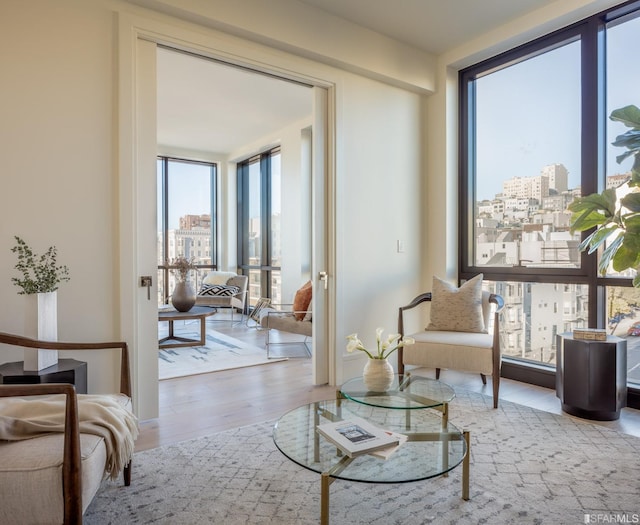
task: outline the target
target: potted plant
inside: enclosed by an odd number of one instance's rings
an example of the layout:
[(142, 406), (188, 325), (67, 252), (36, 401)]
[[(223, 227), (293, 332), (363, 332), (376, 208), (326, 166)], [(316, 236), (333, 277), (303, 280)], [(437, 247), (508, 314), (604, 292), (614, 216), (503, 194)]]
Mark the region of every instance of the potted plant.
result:
[(187, 258), (183, 256), (179, 256), (172, 261), (170, 265), (172, 273), (176, 278), (176, 283), (171, 298), (171, 302), (175, 309), (181, 312), (187, 312), (193, 307), (196, 301), (196, 293), (189, 280), (190, 272), (196, 268), (195, 262), (193, 258)]
[(630, 129), (617, 137), (612, 144), (628, 149), (615, 159), (620, 163), (629, 157), (635, 157), (631, 172), (631, 179), (624, 185), (630, 191), (620, 199), (617, 198), (617, 189), (609, 188), (601, 192), (578, 198), (569, 205), (569, 209), (572, 213), (571, 222), (571, 231), (585, 231), (595, 227), (594, 231), (583, 240), (579, 247), (581, 251), (588, 250), (589, 255), (604, 246), (598, 269), (603, 275), (610, 264), (615, 271), (619, 272), (628, 269), (635, 269), (637, 273), (633, 281), (634, 287), (640, 287), (640, 193), (637, 189), (640, 185), (640, 109), (633, 104), (613, 111), (610, 116), (611, 120), (621, 122)]
[(38, 257), (22, 238), (15, 236), (16, 244), (11, 250), (13, 253), (17, 253), (18, 259), (15, 269), (22, 273), (22, 278), (12, 277), (11, 281), (22, 289), (18, 294), (27, 294), (48, 293), (55, 292), (58, 288), (60, 283), (69, 281), (69, 271), (67, 265), (57, 265), (57, 248), (54, 246), (49, 247), (46, 252)]
[[(35, 254), (29, 245), (21, 237), (15, 236), (16, 245), (10, 250), (18, 255), (18, 261), (14, 268), (22, 274), (22, 278), (12, 277), (11, 281), (21, 289), (18, 293), (22, 295), (29, 295), (36, 294), (38, 303), (38, 340), (57, 341), (57, 290), (60, 283), (69, 281), (69, 271), (67, 265), (59, 265), (57, 261), (57, 250), (55, 246), (49, 247), (45, 253), (39, 256)], [(56, 364), (58, 360), (58, 352), (54, 350), (25, 349), (24, 358), (24, 371), (38, 371)]]

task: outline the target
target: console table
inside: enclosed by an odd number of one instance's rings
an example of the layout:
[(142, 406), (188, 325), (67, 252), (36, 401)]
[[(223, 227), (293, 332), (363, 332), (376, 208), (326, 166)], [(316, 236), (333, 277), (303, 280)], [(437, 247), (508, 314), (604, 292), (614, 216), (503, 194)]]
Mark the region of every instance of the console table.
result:
[(627, 340), (609, 335), (605, 341), (575, 339), (571, 333), (565, 333), (557, 336), (556, 394), (562, 403), (562, 409), (569, 414), (588, 419), (608, 421), (619, 419), (621, 408), (626, 407), (627, 385)]
[(58, 363), (39, 371), (24, 371), (24, 362), (11, 362), (0, 365), (0, 384), (30, 384), (53, 383), (69, 383), (75, 385), (76, 392), (80, 394), (87, 394), (87, 363), (71, 359), (59, 359)]

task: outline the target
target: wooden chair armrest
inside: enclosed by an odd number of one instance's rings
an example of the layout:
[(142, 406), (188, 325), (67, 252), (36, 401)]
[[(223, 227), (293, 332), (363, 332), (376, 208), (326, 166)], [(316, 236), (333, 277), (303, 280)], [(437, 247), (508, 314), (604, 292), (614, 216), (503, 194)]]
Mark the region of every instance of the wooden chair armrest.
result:
[[(399, 307), (398, 320), (398, 332), (402, 338), (405, 335), (404, 330), (404, 311), (409, 310), (425, 302), (433, 300), (431, 292), (426, 292), (417, 296), (407, 305)], [(403, 347), (400, 347), (397, 352), (397, 368), (399, 374), (404, 374), (403, 351)]]
[(120, 381), (120, 392), (131, 398), (131, 384), (128, 347), (126, 342), (71, 343), (67, 342), (41, 341), (21, 336), (0, 332), (0, 343), (10, 345), (30, 348), (56, 350), (65, 350), (80, 351), (104, 349), (114, 349), (119, 348), (121, 352)]
[(489, 302), (497, 305), (496, 309), (496, 313), (498, 313), (503, 309), (505, 304), (503, 299), (502, 296), (495, 294), (491, 294), (489, 298)]
[(55, 394), (64, 394), (66, 398), (62, 475), (64, 510), (64, 524), (77, 524), (82, 523), (82, 489), (81, 466), (81, 454), (77, 397), (75, 387), (70, 384), (63, 384), (51, 383), (49, 384), (17, 385), (0, 385), (0, 397), (10, 397)]
[(416, 297), (407, 305), (399, 307), (398, 322), (398, 332), (404, 337), (404, 324), (403, 315), (405, 310), (409, 310), (425, 302), (432, 300), (432, 296), (431, 292), (427, 292), (421, 294)]

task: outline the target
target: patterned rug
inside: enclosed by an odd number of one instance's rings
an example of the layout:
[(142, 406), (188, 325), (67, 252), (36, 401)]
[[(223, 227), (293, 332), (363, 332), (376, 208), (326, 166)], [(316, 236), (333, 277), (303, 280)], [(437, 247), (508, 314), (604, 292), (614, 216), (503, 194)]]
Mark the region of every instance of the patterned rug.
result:
[[(377, 485), (336, 480), (331, 486), (330, 521), (332, 525), (503, 524), (566, 525), (588, 523), (637, 523), (640, 515), (640, 439), (571, 416), (551, 414), (505, 401), (494, 411), (490, 397), (457, 389), (457, 398), (451, 404), (450, 419), (457, 427), (471, 430), (471, 500), (461, 500), (461, 467), (454, 469), (446, 479), (442, 477), (413, 483)], [(85, 515), (85, 524), (129, 523), (136, 524), (268, 524), (287, 525), (318, 524), (320, 508), (320, 477), (285, 458), (272, 442), (272, 423), (262, 423), (139, 453), (134, 458), (132, 485), (125, 488), (122, 483), (105, 481)]]
[[(207, 326), (206, 339), (206, 346), (183, 347), (163, 349), (159, 350), (159, 379), (167, 379), (249, 366), (260, 365), (284, 360), (285, 358), (275, 358), (267, 359), (266, 349), (251, 345), (211, 329)], [(187, 324), (181, 330), (176, 323), (175, 335), (199, 340), (199, 327)], [(159, 337), (167, 336), (167, 331), (160, 329)]]

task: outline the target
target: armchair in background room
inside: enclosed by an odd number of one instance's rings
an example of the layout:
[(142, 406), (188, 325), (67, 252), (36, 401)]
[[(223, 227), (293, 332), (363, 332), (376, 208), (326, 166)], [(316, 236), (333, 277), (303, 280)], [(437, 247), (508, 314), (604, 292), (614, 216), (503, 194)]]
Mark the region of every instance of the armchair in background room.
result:
[(199, 306), (206, 306), (218, 308), (231, 308), (231, 323), (234, 324), (234, 312), (239, 309), (241, 316), (246, 313), (248, 285), (248, 276), (244, 275), (238, 275), (234, 272), (212, 271), (203, 279), (202, 284), (197, 293), (195, 304)]
[[(311, 304), (312, 296), (312, 283), (309, 281), (299, 289), (296, 293), (292, 304), (271, 305), (261, 309), (259, 314), (260, 318), (260, 326), (266, 330), (265, 344), (267, 352), (267, 358), (271, 358), (270, 351), (271, 346), (278, 345), (303, 344), (306, 351), (305, 355), (310, 357), (311, 353), (307, 340), (311, 337), (313, 332)], [(298, 335), (304, 336), (304, 340), (300, 343), (296, 342), (274, 342), (271, 337), (271, 330), (275, 330)]]
[[(459, 288), (436, 277), (433, 278), (433, 291), (418, 295), (407, 305), (399, 308), (398, 331), (403, 337), (407, 335), (415, 339), (416, 343), (398, 350), (398, 373), (403, 374), (406, 365), (421, 367), (434, 368), (438, 380), (442, 369), (480, 373), (484, 385), (488, 374), (492, 376), (493, 396), (493, 406), (497, 409), (500, 380), (501, 357), (499, 325), (500, 313), (504, 305), (503, 297), (482, 290), (482, 273), (466, 282)], [(405, 334), (404, 312), (426, 302), (431, 302), (430, 322), (425, 330), (411, 334)], [(488, 332), (492, 324), (493, 333)]]

